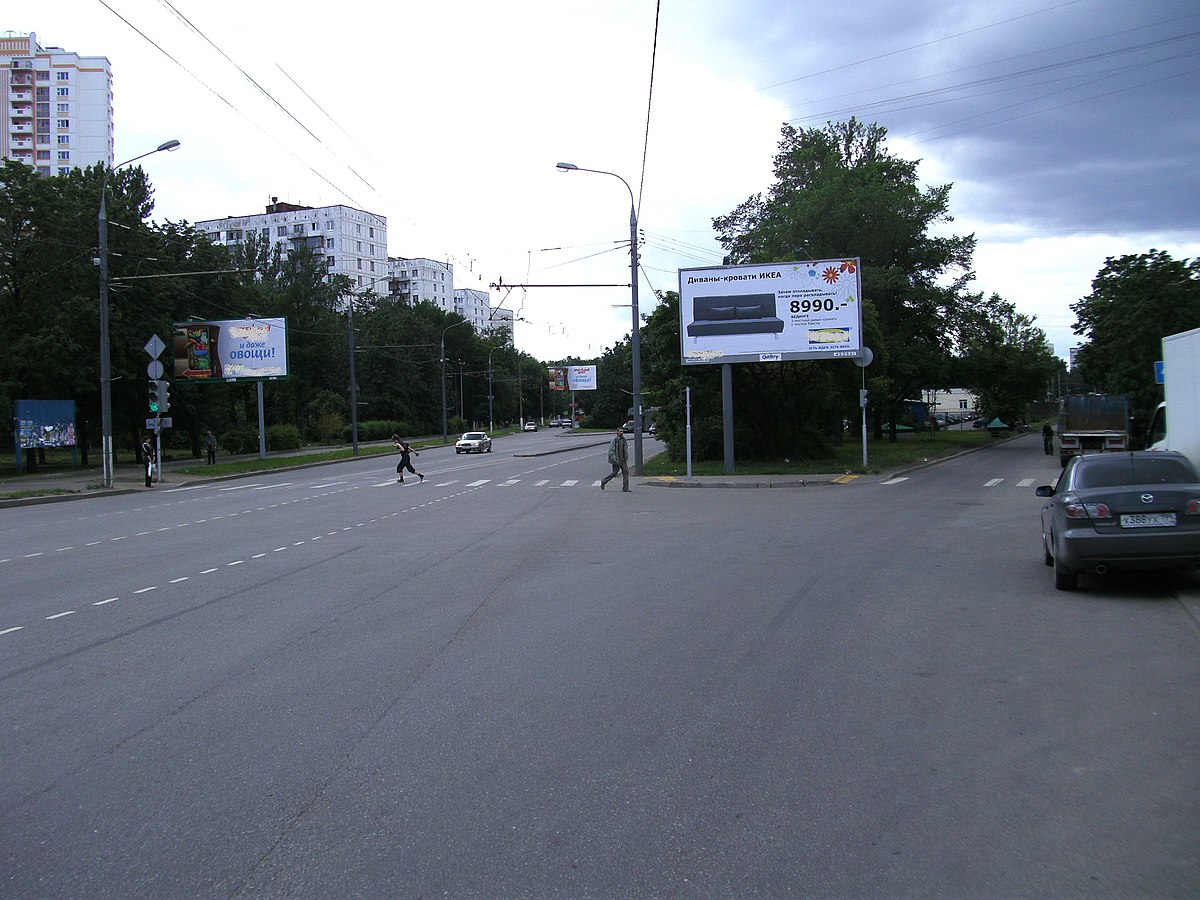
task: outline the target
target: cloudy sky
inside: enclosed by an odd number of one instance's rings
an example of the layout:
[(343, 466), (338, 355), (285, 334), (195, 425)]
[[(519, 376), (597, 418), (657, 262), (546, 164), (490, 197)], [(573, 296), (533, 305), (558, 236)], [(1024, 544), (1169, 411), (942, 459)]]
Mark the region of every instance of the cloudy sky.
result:
[(555, 171), (557, 161), (619, 174), (637, 197), (642, 244), (641, 312), (653, 307), (653, 290), (676, 289), (678, 268), (721, 264), (710, 222), (768, 186), (782, 123), (811, 127), (855, 117), (886, 126), (893, 153), (920, 162), (924, 184), (951, 183), (952, 231), (978, 235), (974, 290), (1003, 295), (1044, 328), (1061, 357), (1076, 343), (1070, 304), (1085, 296), (1107, 257), (1158, 248), (1178, 258), (1200, 257), (1200, 8), (1194, 0), (1012, 0), (997, 5), (939, 0), (816, 2), (777, 0), (508, 0), (289, 3), (218, 0), (62, 0), (7, 13), (3, 28), (36, 33), (40, 44), (109, 58), (114, 76), (117, 161), (125, 160), (174, 137), (183, 147), (142, 161), (156, 189), (156, 220), (188, 221), (261, 212), (271, 197), (312, 206), (343, 203), (387, 216), (390, 256), (426, 256), (453, 263), (458, 287), (531, 286), (491, 290), (492, 301), (518, 312), (517, 346), (542, 359), (598, 355), (630, 332), (629, 289), (535, 286), (628, 284), (629, 191), (613, 176)]

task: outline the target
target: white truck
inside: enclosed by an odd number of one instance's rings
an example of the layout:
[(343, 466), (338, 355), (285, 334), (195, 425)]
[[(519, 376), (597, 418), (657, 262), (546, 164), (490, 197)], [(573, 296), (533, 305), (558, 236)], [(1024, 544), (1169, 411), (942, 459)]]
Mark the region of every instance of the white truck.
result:
[[(1159, 404), (1150, 426), (1147, 445), (1150, 450), (1176, 450), (1186, 455), (1196, 466), (1200, 468), (1200, 328), (1162, 338), (1164, 393), (1164, 402)], [(1170, 410), (1169, 425), (1167, 417), (1168, 406)]]

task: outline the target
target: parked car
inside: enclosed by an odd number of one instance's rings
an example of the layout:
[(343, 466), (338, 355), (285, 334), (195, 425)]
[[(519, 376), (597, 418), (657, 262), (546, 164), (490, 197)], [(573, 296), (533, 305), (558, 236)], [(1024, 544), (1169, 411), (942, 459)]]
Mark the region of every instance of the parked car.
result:
[(492, 440), (485, 432), (465, 432), (456, 443), (455, 448), (456, 454), (475, 452), (479, 453), (492, 451)]
[(537, 432), (539, 429), (538, 423), (534, 420), (530, 420), (525, 422), (523, 427), (523, 431), (530, 432)]
[(1036, 495), (1048, 499), (1041, 512), (1042, 540), (1045, 565), (1054, 567), (1056, 589), (1074, 590), (1079, 572), (1105, 573), (1111, 569), (1193, 568), (1200, 566), (1200, 474), (1185, 455), (1175, 452), (1142, 451), (1092, 454), (1071, 457), (1055, 485), (1038, 486)]

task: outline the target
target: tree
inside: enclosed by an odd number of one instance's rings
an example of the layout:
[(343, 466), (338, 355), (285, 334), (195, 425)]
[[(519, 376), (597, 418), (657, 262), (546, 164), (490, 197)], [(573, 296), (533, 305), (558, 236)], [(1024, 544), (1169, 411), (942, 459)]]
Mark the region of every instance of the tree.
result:
[(1136, 427), (1145, 428), (1162, 394), (1153, 377), (1153, 364), (1161, 358), (1161, 339), (1167, 335), (1200, 327), (1200, 260), (1174, 260), (1167, 253), (1151, 249), (1149, 253), (1109, 258), (1092, 283), (1092, 293), (1071, 306), (1078, 318), (1073, 330), (1087, 339), (1075, 358), (1086, 382), (1102, 392), (1128, 394)]
[(1044, 332), (1034, 324), (1034, 318), (1018, 313), (1013, 305), (994, 293), (985, 299), (982, 295), (967, 299), (959, 316), (958, 333), (959, 356), (955, 368), (955, 381), (976, 395), (984, 413), (1011, 424), (1024, 415), (1029, 402), (1044, 397), (1058, 363)]
[[(974, 236), (933, 236), (933, 226), (952, 221), (947, 209), (950, 185), (921, 188), (916, 180), (916, 163), (897, 158), (885, 148), (886, 128), (865, 124), (854, 119), (817, 129), (798, 129), (786, 124), (774, 162), (775, 184), (763, 195), (752, 196), (729, 215), (714, 219), (713, 226), (734, 264), (808, 259), (860, 257), (866, 336), (876, 355), (870, 373), (877, 427), (884, 414), (894, 423), (899, 402), (947, 379), (951, 356), (951, 329), (959, 309), (975, 244)], [(839, 440), (846, 412), (857, 409), (858, 372), (848, 361), (738, 366), (735, 388), (741, 397), (744, 382), (753, 410), (735, 405), (739, 451), (762, 454), (825, 452), (818, 435)]]

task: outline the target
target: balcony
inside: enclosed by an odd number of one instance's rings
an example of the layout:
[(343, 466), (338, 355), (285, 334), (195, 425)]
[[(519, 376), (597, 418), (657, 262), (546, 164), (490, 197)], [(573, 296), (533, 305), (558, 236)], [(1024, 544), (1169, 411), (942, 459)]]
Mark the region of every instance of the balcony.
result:
[(10, 142), (13, 150), (33, 150), (33, 139), (15, 139)]
[(14, 135), (17, 134), (33, 134), (33, 125), (30, 123), (21, 123), (13, 122), (10, 126), (9, 132)]
[(10, 102), (15, 103), (33, 103), (33, 92), (29, 90), (18, 91), (13, 89), (10, 93)]

